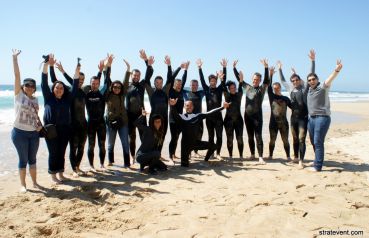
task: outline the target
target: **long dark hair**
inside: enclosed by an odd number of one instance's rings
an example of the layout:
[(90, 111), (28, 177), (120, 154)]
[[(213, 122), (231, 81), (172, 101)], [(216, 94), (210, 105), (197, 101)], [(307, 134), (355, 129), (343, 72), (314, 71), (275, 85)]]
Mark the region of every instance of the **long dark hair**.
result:
[(62, 99), (69, 97), (70, 92), (68, 87), (61, 81), (58, 80), (54, 82), (51, 89), (53, 95), (54, 93), (54, 89), (57, 83), (58, 84), (62, 84), (63, 88), (64, 88), (64, 92), (62, 96)]
[[(151, 117), (149, 122), (149, 126), (152, 130), (154, 133), (154, 137), (157, 142), (158, 140), (158, 145), (156, 146), (160, 146), (163, 145), (164, 139), (164, 120), (162, 116), (158, 114), (156, 114)], [(161, 125), (159, 129), (157, 130), (154, 126), (154, 121), (160, 119), (161, 121)]]

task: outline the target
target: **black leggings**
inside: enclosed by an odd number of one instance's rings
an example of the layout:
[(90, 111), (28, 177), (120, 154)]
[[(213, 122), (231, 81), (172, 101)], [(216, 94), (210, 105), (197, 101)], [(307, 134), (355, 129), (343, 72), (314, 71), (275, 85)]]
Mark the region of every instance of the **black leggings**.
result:
[(83, 156), (85, 143), (87, 138), (87, 122), (85, 122), (84, 125), (72, 125), (72, 127), (70, 139), (69, 143), (70, 147), (70, 161), (72, 169), (74, 172), (79, 167)]
[(272, 157), (275, 146), (275, 143), (277, 136), (279, 130), (283, 143), (285, 152), (287, 157), (289, 158), (290, 156), (290, 145), (288, 139), (289, 127), (287, 119), (286, 120), (281, 122), (276, 122), (274, 118), (273, 120), (271, 117), (269, 125), (270, 138), (269, 149), (269, 156)]
[(181, 144), (181, 166), (188, 167), (189, 165), (189, 159), (190, 155), (193, 150), (208, 150), (206, 155), (205, 157), (205, 161), (208, 161), (210, 157), (214, 152), (216, 148), (216, 146), (214, 143), (205, 141), (198, 141), (198, 140), (193, 143), (189, 144), (189, 141), (186, 141), (182, 139)]
[(229, 116), (226, 115), (224, 121), (224, 125), (226, 133), (227, 139), (227, 146), (229, 154), (232, 158), (233, 152), (233, 145), (234, 133), (236, 134), (236, 138), (240, 157), (244, 156), (243, 155), (243, 150), (244, 146), (243, 139), (243, 120), (240, 114), (237, 118), (233, 118)]
[(301, 119), (293, 117), (291, 117), (291, 131), (293, 139), (294, 157), (298, 158), (302, 161), (304, 160), (306, 148), (306, 143), (305, 145), (307, 130), (308, 119), (306, 118)]
[[(130, 152), (131, 156), (133, 157), (135, 156), (136, 148), (136, 126), (134, 123), (138, 118), (141, 114), (135, 115), (137, 114), (128, 114), (128, 132), (129, 136)], [(139, 132), (140, 139), (142, 140), (142, 131), (138, 130)], [(146, 118), (145, 121), (146, 123)]]
[(167, 168), (167, 166), (160, 160), (161, 156), (161, 152), (160, 151), (142, 152), (139, 150), (138, 149), (136, 156), (137, 162), (140, 163), (142, 170), (145, 166), (149, 166), (149, 172), (153, 172), (156, 170), (154, 169), (162, 170), (166, 170)]
[(103, 165), (105, 160), (106, 151), (105, 147), (106, 135), (106, 126), (104, 121), (100, 122), (88, 122), (88, 157), (90, 166), (94, 166), (94, 152), (96, 136), (97, 135), (99, 150), (100, 164)]
[(176, 123), (170, 122), (170, 127), (171, 139), (169, 145), (169, 157), (172, 158), (175, 154), (175, 153), (177, 146), (179, 136), (181, 132), (181, 128), (179, 123)]
[(206, 120), (206, 124), (209, 136), (209, 141), (210, 143), (214, 143), (214, 134), (216, 134), (216, 150), (218, 155), (220, 154), (222, 143), (223, 124), (223, 120), (221, 114), (218, 115), (220, 116), (208, 117)]
[(55, 174), (60, 172), (64, 172), (65, 160), (65, 155), (66, 147), (67, 147), (70, 136), (70, 129), (69, 125), (57, 125), (56, 127), (57, 133), (57, 137), (53, 139), (45, 139), (49, 153), (48, 164), (48, 170), (49, 174)]
[(259, 157), (263, 157), (263, 148), (262, 129), (263, 121), (262, 116), (257, 115), (253, 116), (248, 116), (245, 114), (244, 118), (247, 132), (248, 134), (248, 141), (251, 154), (255, 156), (255, 145), (254, 136), (256, 140)]

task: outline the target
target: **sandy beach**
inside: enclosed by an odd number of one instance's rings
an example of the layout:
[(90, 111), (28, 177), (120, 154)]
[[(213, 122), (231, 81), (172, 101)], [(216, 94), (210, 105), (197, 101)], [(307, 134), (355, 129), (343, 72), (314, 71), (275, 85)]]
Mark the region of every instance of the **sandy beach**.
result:
[[(257, 165), (256, 161), (243, 160), (239, 159), (236, 143), (234, 147), (235, 160), (231, 161), (227, 159), (228, 154), (224, 135), (222, 153), (225, 159), (221, 161), (214, 161), (209, 165), (202, 164), (201, 158), (192, 158), (190, 168), (172, 167), (167, 172), (154, 176), (139, 173), (137, 163), (131, 170), (116, 166), (107, 171), (67, 181), (64, 185), (52, 186), (44, 166), (39, 172), (39, 183), (45, 187), (45, 191), (30, 191), (25, 194), (18, 193), (19, 179), (16, 173), (3, 176), (0, 182), (0, 237), (194, 237), (329, 237), (320, 234), (325, 231), (335, 231), (364, 232), (359, 237), (369, 237), (369, 148), (368, 144), (369, 136), (369, 102), (341, 103), (334, 102), (331, 107), (337, 117), (352, 115), (355, 120), (333, 120), (326, 141), (326, 154), (323, 172), (313, 173), (298, 168), (297, 164), (287, 163), (280, 138), (278, 137), (273, 160), (268, 160), (266, 165)], [(268, 118), (264, 122), (264, 157), (268, 155)], [(306, 163), (312, 163), (314, 156), (312, 147), (307, 136), (307, 146)], [(43, 152), (38, 156), (39, 164), (47, 164), (47, 154)], [(250, 156), (246, 132), (244, 132), (245, 151), (244, 156)], [(66, 153), (66, 174), (70, 177), (69, 159)], [(122, 149), (117, 143), (117, 151)], [(119, 156), (116, 161), (123, 161)], [(29, 176), (26, 181), (31, 184)]]

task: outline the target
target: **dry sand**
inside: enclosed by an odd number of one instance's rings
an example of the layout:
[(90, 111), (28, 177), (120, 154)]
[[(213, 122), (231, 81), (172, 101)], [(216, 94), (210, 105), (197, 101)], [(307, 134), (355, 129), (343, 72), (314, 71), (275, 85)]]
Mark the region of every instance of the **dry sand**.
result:
[[(322, 173), (313, 173), (298, 169), (296, 164), (286, 163), (282, 145), (279, 139), (276, 147), (275, 158), (266, 165), (257, 165), (255, 161), (248, 161), (237, 159), (233, 161), (215, 161), (209, 166), (202, 165), (201, 160), (193, 157), (190, 168), (172, 167), (168, 172), (154, 176), (137, 173), (137, 165), (131, 170), (115, 167), (104, 173), (98, 173), (93, 176), (78, 178), (58, 186), (51, 186), (47, 174), (40, 173), (40, 183), (46, 187), (44, 192), (37, 191), (20, 194), (16, 192), (19, 186), (18, 177), (14, 176), (3, 179), (0, 184), (2, 190), (0, 204), (0, 237), (187, 237), (317, 237), (321, 230), (338, 230), (363, 231), (365, 235), (357, 237), (369, 237), (369, 181), (367, 176), (368, 164), (362, 161), (368, 161), (369, 120), (368, 103), (334, 103), (332, 110), (360, 115), (361, 121), (349, 124), (335, 124), (331, 126), (326, 143), (326, 159)], [(312, 148), (307, 138), (307, 162), (311, 162), (313, 158)], [(264, 139), (264, 149), (266, 155), (269, 139)], [(228, 155), (225, 146), (222, 150), (223, 155)], [(248, 156), (248, 146), (244, 147)]]

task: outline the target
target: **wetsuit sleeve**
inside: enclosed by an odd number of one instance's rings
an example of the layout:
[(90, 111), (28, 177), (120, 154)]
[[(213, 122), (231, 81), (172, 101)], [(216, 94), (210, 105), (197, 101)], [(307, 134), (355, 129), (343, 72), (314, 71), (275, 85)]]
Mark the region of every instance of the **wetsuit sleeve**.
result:
[(67, 73), (63, 73), (63, 75), (70, 85), (73, 85), (73, 80)]
[(179, 73), (181, 69), (179, 66), (173, 73), (172, 76), (173, 80), (176, 78)]
[[(236, 78), (239, 83), (240, 81), (239, 73), (236, 67), (234, 67), (233, 70)], [(242, 83), (242, 87), (246, 88), (249, 87), (249, 83), (248, 85), (244, 80)]]
[(142, 86), (146, 85), (144, 84), (147, 83), (149, 81), (150, 81), (154, 71), (152, 66), (148, 65), (146, 60), (145, 62), (147, 65), (145, 76), (144, 81), (141, 81)]
[(173, 86), (174, 81), (172, 69), (171, 65), (168, 65), (167, 78), (166, 86), (165, 91), (166, 94), (169, 95), (169, 92), (170, 88), (174, 87)]
[(282, 69), (279, 69), (279, 74), (282, 85), (284, 86), (289, 93), (292, 91), (291, 86), (286, 80), (283, 74)]
[(239, 83), (238, 88), (238, 97), (241, 101), (243, 94), (243, 89), (242, 84)]
[(274, 99), (274, 95), (272, 87), (272, 76), (271, 74), (270, 80), (270, 84), (268, 86), (268, 96), (270, 105), (272, 105), (272, 103)]
[(182, 122), (182, 118), (180, 117), (176, 107), (176, 105), (172, 106), (169, 107), (171, 107), (171, 111), (174, 118), (176, 122)]
[(185, 85), (187, 78), (187, 70), (184, 70), (184, 72), (182, 78), (182, 84), (181, 91), (182, 91)]
[(123, 94), (127, 94), (128, 89), (129, 85), (129, 81), (130, 73), (129, 71), (126, 71), (125, 76), (123, 82)]
[(291, 101), (287, 96), (286, 99), (287, 105), (291, 110), (292, 108), (292, 106)]
[(206, 84), (203, 73), (202, 68), (199, 68), (199, 74), (202, 87), (204, 91), (208, 91), (209, 90), (209, 86)]
[(263, 87), (264, 92), (265, 92), (270, 84), (269, 74), (269, 70), (266, 66), (264, 74)]
[(96, 76), (101, 80), (102, 72), (99, 71)]
[(146, 117), (142, 115), (140, 115), (136, 120), (134, 123), (134, 125), (136, 125), (138, 129), (142, 131), (146, 128), (148, 127), (146, 123)]
[(203, 113), (202, 113), (198, 116), (204, 115), (204, 117), (207, 117), (212, 114), (218, 112), (222, 111), (224, 108), (225, 107), (218, 107), (220, 108), (216, 108), (207, 112)]
[(311, 63), (311, 73), (315, 73), (315, 60), (312, 60)]
[(56, 74), (55, 75), (55, 70), (54, 66), (49, 66), (50, 72), (50, 76), (52, 84), (53, 83), (57, 81)]
[(219, 90), (223, 92), (227, 90), (226, 87), (225, 83), (226, 81), (226, 77), (227, 79), (226, 74), (226, 67), (223, 67), (223, 71), (224, 77), (222, 81), (221, 79), (221, 82), (219, 86), (217, 87), (218, 89)]
[(71, 98), (69, 99), (73, 99), (76, 95), (78, 91), (79, 83), (79, 78), (75, 78), (74, 80), (73, 78), (72, 90), (71, 94)]
[(101, 94), (105, 96), (107, 95), (110, 87), (111, 83), (110, 75), (111, 67), (108, 67), (105, 73), (104, 85), (102, 89), (101, 90)]
[(41, 83), (41, 87), (43, 96), (45, 100), (45, 101), (49, 99), (51, 97), (52, 93), (50, 87), (49, 89), (48, 80), (48, 75), (43, 73), (42, 72), (41, 80), (42, 78)]

